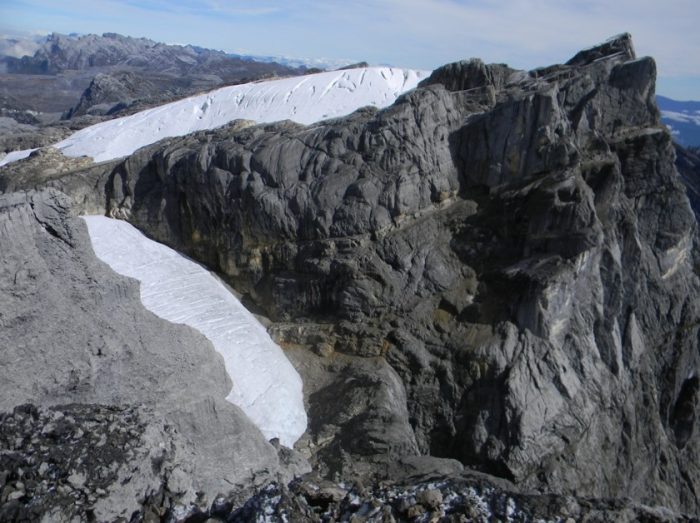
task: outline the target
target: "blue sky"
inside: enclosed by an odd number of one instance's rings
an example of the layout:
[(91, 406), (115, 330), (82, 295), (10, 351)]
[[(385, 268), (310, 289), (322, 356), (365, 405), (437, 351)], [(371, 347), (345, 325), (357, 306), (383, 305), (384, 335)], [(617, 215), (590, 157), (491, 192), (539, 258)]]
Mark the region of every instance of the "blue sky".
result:
[(447, 62), (477, 56), (488, 62), (505, 62), (514, 67), (529, 68), (564, 61), (577, 51), (623, 31), (632, 32), (638, 54), (655, 56), (659, 69), (658, 92), (672, 98), (700, 100), (700, 17), (697, 0), (585, 0), (324, 0), (229, 0), (0, 0), (0, 31), (6, 33), (47, 32), (103, 33), (114, 32), (172, 43), (192, 44), (234, 52), (307, 58), (343, 58), (400, 66), (430, 69)]

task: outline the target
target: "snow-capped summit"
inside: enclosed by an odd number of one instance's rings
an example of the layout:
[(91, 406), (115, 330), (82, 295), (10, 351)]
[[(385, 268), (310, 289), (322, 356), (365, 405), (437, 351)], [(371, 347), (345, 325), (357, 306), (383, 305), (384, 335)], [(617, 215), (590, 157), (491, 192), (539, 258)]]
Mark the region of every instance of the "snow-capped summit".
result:
[[(361, 107), (370, 106), (381, 108), (391, 105), (399, 95), (416, 87), (418, 83), (429, 75), (429, 71), (411, 70), (383, 67), (365, 67), (226, 87), (147, 110), (125, 117), (100, 123), (81, 130), (53, 145), (70, 157), (91, 156), (96, 162), (109, 160), (129, 155), (139, 148), (168, 137), (182, 136), (197, 131), (217, 128), (239, 118), (264, 123), (288, 119), (303, 124), (309, 124), (326, 119), (346, 115)], [(26, 157), (30, 151), (12, 152), (1, 161), (0, 165)]]

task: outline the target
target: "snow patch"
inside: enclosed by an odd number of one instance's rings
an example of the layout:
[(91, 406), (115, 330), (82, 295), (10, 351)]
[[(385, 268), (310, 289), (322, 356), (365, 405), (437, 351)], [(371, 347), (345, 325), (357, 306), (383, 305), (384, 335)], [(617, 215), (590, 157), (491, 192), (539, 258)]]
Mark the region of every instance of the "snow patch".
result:
[(13, 151), (6, 154), (0, 161), (0, 167), (5, 165), (28, 157), (28, 156), (37, 149), (28, 149), (30, 150)]
[(222, 355), (226, 370), (233, 381), (233, 387), (226, 399), (241, 408), (268, 439), (279, 438), (282, 444), (291, 447), (306, 429), (307, 419), (303, 403), (302, 380), (281, 349), (271, 339), (266, 330), (227, 288), (207, 270), (172, 249), (149, 239), (127, 222), (100, 216), (82, 216), (87, 225), (93, 248), (97, 256), (116, 272), (140, 281), (141, 300), (146, 308), (165, 320), (190, 326), (199, 331), (211, 341), (216, 351)]

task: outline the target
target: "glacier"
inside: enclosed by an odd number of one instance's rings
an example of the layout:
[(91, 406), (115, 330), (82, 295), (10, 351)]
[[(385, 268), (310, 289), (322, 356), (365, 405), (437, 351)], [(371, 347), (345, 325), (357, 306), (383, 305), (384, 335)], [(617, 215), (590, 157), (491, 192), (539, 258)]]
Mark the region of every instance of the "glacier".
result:
[[(392, 104), (402, 94), (416, 87), (421, 80), (429, 76), (430, 71), (380, 67), (366, 67), (230, 86), (139, 112), (135, 114), (89, 126), (54, 144), (64, 155), (71, 157), (90, 156), (98, 163), (130, 155), (139, 148), (169, 137), (183, 136), (193, 132), (219, 127), (237, 119), (253, 120), (258, 123), (268, 123), (287, 119), (306, 125), (327, 119), (346, 115), (364, 106), (383, 108)], [(1, 166), (29, 155), (28, 151), (14, 151), (0, 161)]]
[(278, 438), (283, 445), (291, 447), (306, 429), (307, 417), (304, 406), (301, 378), (280, 347), (273, 342), (266, 330), (229, 290), (226, 286), (206, 269), (172, 249), (148, 238), (127, 222), (102, 216), (81, 216), (86, 223), (95, 255), (118, 273), (140, 281), (140, 297), (145, 307), (158, 316), (168, 321), (187, 325), (197, 330), (210, 340), (217, 352), (223, 357), (225, 368), (234, 384), (226, 399), (241, 408), (267, 439)]

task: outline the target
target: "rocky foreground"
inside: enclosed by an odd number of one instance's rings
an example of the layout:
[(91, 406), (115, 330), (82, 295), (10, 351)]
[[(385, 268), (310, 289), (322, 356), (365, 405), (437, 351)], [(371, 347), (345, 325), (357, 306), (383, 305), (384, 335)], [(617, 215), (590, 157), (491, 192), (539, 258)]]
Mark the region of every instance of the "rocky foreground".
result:
[[(558, 65), (526, 72), (474, 60), (445, 66), (386, 110), (363, 109), (347, 117), (309, 126), (287, 122), (243, 128), (235, 125), (153, 144), (122, 160), (88, 165), (44, 152), (0, 170), (0, 339), (1, 481), (1, 519), (220, 521), (440, 521), (499, 520), (670, 521), (691, 519), (700, 512), (700, 439), (698, 435), (698, 225), (685, 190), (696, 200), (692, 157), (682, 179), (676, 170), (674, 146), (654, 103), (654, 60), (635, 56), (629, 35), (622, 35)], [(79, 214), (90, 212), (126, 219), (146, 233), (215, 269), (240, 293), (251, 310), (270, 319), (269, 329), (304, 379), (309, 428), (292, 450), (267, 442), (238, 409), (223, 400), (231, 384), (208, 341), (192, 330), (157, 319), (141, 306), (134, 281), (115, 275), (95, 258)]]

